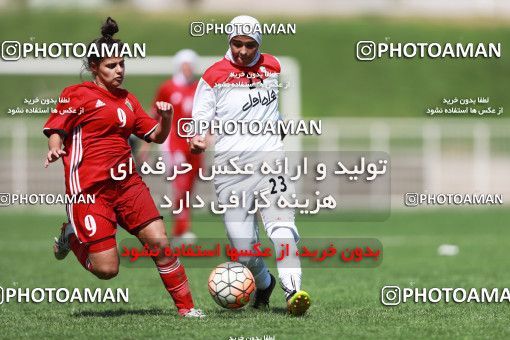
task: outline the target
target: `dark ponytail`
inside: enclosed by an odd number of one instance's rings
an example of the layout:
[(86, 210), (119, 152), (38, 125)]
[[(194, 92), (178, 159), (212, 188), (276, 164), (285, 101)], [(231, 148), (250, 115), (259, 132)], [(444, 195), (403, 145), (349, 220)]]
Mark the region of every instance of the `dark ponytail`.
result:
[[(95, 44), (98, 51), (102, 51), (101, 46), (105, 43), (110, 49), (112, 45), (119, 44), (118, 49), (120, 52), (123, 43), (118, 39), (114, 39), (113, 37), (119, 30), (118, 24), (115, 20), (110, 17), (109, 16), (101, 27), (101, 37), (94, 40), (88, 45), (90, 50), (91, 45)], [(87, 70), (91, 71), (91, 65), (93, 64), (98, 65), (105, 56), (99, 56), (92, 54), (87, 57), (85, 66)]]
[(101, 31), (102, 37), (108, 40), (108, 39), (112, 39), (113, 35), (118, 32), (119, 32), (119, 29), (117, 24), (115, 20), (114, 20), (110, 17), (109, 16), (103, 25), (102, 24)]

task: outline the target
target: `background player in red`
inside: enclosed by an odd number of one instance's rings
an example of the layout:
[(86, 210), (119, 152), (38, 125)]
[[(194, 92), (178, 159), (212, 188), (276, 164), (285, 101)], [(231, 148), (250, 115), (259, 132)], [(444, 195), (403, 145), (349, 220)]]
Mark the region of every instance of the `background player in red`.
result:
[[(183, 163), (187, 163), (192, 165), (192, 170), (184, 174), (178, 175), (172, 182), (173, 203), (185, 198), (185, 193), (191, 191), (198, 175), (198, 170), (202, 163), (203, 154), (191, 154), (186, 138), (178, 136), (178, 123), (181, 118), (191, 118), (194, 96), (198, 81), (194, 76), (194, 72), (196, 67), (198, 56), (193, 50), (188, 49), (184, 49), (175, 54), (174, 72), (172, 78), (161, 84), (154, 99), (153, 113), (153, 117), (157, 117), (156, 110), (156, 102), (161, 101), (169, 102), (173, 105), (174, 113), (171, 130), (168, 139), (160, 146), (169, 169), (173, 169), (174, 165), (180, 170)], [(173, 215), (172, 238), (174, 243), (179, 243), (183, 242), (192, 243), (196, 238), (195, 234), (191, 232), (191, 221), (189, 208), (184, 207), (182, 211), (178, 214)], [(146, 154), (150, 144), (144, 144), (140, 151), (142, 158), (146, 158)]]
[[(122, 57), (104, 57), (91, 55), (88, 59), (86, 66), (92, 73), (94, 80), (65, 88), (60, 97), (69, 99), (67, 103), (60, 103), (45, 124), (44, 132), (49, 138), (46, 166), (60, 158), (64, 162), (66, 190), (67, 195), (95, 194), (95, 203), (80, 203), (66, 205), (69, 223), (64, 223), (60, 237), (55, 241), (54, 251), (57, 259), (63, 259), (71, 249), (83, 267), (101, 279), (111, 279), (117, 275), (119, 268), (119, 259), (115, 239), (117, 223), (145, 244), (162, 249), (169, 246), (164, 224), (147, 187), (136, 171), (120, 173), (118, 165), (131, 163), (131, 149), (127, 141), (131, 133), (149, 142), (163, 143), (168, 135), (173, 112), (171, 104), (162, 101), (155, 104), (160, 118), (159, 123), (146, 114), (135, 96), (120, 87), (124, 79), (124, 61)], [(203, 313), (194, 306), (185, 270), (176, 257), (167, 257), (163, 251), (153, 258), (165, 287), (172, 297), (180, 315), (188, 317), (204, 317)], [(122, 42), (112, 37), (119, 30), (116, 22), (109, 17), (101, 29), (102, 37), (93, 41), (100, 51), (103, 43), (110, 48), (116, 44), (121, 52)]]

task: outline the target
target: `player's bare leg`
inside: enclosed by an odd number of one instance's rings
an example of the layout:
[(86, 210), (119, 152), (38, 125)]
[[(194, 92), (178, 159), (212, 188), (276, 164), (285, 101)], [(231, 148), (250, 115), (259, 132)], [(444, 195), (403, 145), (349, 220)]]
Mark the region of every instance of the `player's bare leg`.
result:
[[(63, 224), (59, 238), (55, 238), (54, 249), (54, 256), (59, 260), (65, 259), (71, 249), (81, 265), (100, 279), (108, 280), (114, 277), (118, 274), (119, 266), (119, 261), (116, 247), (114, 246), (109, 249), (99, 252), (90, 252), (89, 246), (87, 244), (79, 242), (70, 223), (63, 223)], [(113, 240), (112, 245), (115, 244)]]
[(97, 277), (104, 280), (108, 280), (116, 277), (119, 271), (119, 258), (117, 249), (118, 248), (114, 247), (100, 252), (90, 253), (88, 255), (88, 260), (90, 263), (90, 271)]
[[(184, 268), (177, 257), (170, 257), (166, 256), (164, 251), (160, 251), (157, 257), (153, 258), (161, 278), (166, 289), (170, 294), (177, 308), (180, 315), (186, 317), (191, 317), (202, 318), (206, 316), (201, 310), (195, 309), (186, 274)], [(163, 221), (159, 219), (151, 222), (139, 231), (136, 235), (142, 244), (147, 244), (151, 249), (158, 248), (162, 250), (170, 246)]]
[(57, 260), (62, 260), (67, 257), (67, 254), (72, 250), (78, 260), (83, 267), (102, 280), (108, 280), (115, 277), (119, 271), (119, 259), (116, 247), (100, 252), (91, 253), (87, 244), (81, 243), (77, 239), (73, 229), (71, 223), (67, 222), (62, 224), (60, 235), (57, 239), (55, 236), (55, 242), (53, 245), (53, 252)]

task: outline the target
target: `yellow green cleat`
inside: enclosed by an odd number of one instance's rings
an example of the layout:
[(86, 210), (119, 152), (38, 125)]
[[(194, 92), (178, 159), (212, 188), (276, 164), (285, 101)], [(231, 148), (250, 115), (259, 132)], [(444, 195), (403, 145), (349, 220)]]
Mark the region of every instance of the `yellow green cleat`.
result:
[(309, 294), (302, 290), (297, 292), (288, 299), (287, 304), (289, 313), (294, 316), (300, 316), (306, 313), (311, 304), (311, 300)]

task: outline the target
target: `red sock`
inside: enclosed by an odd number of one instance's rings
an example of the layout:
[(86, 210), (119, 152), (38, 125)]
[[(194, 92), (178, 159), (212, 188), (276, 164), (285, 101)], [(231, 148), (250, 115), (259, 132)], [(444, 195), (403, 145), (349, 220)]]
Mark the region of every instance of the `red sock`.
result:
[(71, 249), (77, 258), (80, 263), (86, 270), (91, 271), (92, 266), (89, 260), (88, 259), (88, 252), (87, 245), (79, 242), (75, 235), (73, 234), (69, 236), (69, 240)]
[(166, 289), (170, 294), (178, 310), (179, 314), (183, 315), (195, 306), (194, 305), (187, 278), (184, 268), (177, 258), (174, 257), (170, 262), (164, 265), (157, 265), (157, 268), (164, 285)]
[(172, 236), (177, 237), (182, 235), (188, 231), (189, 231), (189, 222), (186, 216), (184, 219), (182, 216), (176, 216), (176, 217), (173, 224), (172, 231)]

